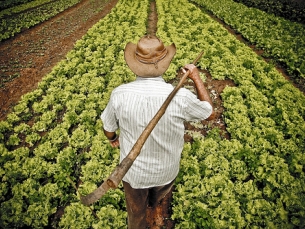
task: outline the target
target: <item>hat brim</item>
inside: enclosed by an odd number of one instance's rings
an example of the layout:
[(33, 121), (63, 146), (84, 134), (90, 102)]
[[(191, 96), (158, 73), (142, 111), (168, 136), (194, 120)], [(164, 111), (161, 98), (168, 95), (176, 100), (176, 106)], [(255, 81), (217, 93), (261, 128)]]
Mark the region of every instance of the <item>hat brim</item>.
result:
[(137, 76), (149, 78), (150, 77), (154, 77), (161, 76), (168, 68), (170, 64), (172, 59), (176, 52), (176, 48), (174, 43), (169, 46), (164, 47), (167, 49), (167, 54), (163, 59), (159, 61), (156, 68), (155, 64), (146, 64), (141, 62), (136, 59), (135, 54), (137, 46), (137, 45), (130, 42), (125, 46), (124, 57), (127, 64), (133, 73), (134, 72)]

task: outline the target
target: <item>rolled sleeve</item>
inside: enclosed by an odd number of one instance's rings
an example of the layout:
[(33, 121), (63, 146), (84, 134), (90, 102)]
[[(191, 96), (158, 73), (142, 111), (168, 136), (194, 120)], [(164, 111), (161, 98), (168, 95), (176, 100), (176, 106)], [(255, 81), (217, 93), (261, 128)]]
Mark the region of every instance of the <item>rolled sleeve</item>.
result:
[(106, 131), (110, 132), (114, 132), (119, 128), (118, 123), (118, 121), (116, 117), (115, 110), (114, 108), (112, 99), (110, 99), (110, 100), (104, 111), (102, 113), (100, 117), (101, 118), (103, 123), (103, 127)]
[(194, 94), (189, 94), (188, 93), (186, 105), (187, 104), (185, 113), (187, 122), (188, 121), (199, 121), (207, 119), (212, 113), (213, 109), (212, 105), (208, 102), (199, 100)]

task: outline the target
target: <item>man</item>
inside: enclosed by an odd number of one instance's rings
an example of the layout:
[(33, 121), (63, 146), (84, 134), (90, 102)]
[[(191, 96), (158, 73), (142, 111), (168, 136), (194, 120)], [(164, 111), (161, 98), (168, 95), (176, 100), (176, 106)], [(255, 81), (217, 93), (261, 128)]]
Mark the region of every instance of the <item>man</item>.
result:
[[(128, 214), (128, 229), (141, 229), (146, 228), (146, 207), (156, 207), (161, 200), (171, 189), (178, 173), (181, 154), (184, 143), (184, 121), (190, 121), (212, 119), (214, 114), (211, 100), (199, 75), (198, 69), (192, 64), (188, 64), (184, 68), (190, 71), (189, 77), (193, 80), (197, 91), (197, 97), (187, 89), (181, 88), (172, 100), (164, 114), (147, 139), (139, 155), (123, 179), (123, 183)], [(141, 38), (137, 44), (128, 43), (125, 48), (124, 54), (127, 65), (137, 76), (135, 81), (127, 84), (121, 85), (113, 90), (108, 104), (101, 116), (105, 135), (109, 140), (112, 147), (120, 147), (120, 161), (125, 158), (147, 125), (157, 112), (173, 89), (173, 85), (165, 83), (161, 75), (167, 70), (176, 51), (175, 44), (165, 47), (162, 41), (154, 36), (147, 35)], [(115, 133), (120, 128), (120, 137)]]

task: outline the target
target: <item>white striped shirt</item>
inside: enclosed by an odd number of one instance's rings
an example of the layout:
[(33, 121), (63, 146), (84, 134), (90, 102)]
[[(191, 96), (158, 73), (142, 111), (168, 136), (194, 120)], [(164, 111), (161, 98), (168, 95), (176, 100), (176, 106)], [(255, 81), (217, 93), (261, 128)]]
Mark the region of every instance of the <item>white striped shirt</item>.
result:
[[(123, 179), (127, 182), (134, 188), (147, 188), (164, 185), (170, 183), (178, 174), (181, 155), (183, 149), (184, 139), (184, 121), (194, 121), (203, 120), (209, 117), (212, 112), (212, 108), (209, 102), (201, 101), (191, 92), (185, 88), (181, 88), (170, 103), (166, 111), (146, 141), (139, 155)], [(109, 132), (113, 132), (120, 128), (120, 134), (119, 138), (120, 144), (120, 161), (126, 157), (145, 128), (160, 108), (173, 89), (172, 85), (165, 82), (161, 76), (153, 78), (143, 78), (139, 77), (133, 82), (127, 84), (121, 85), (113, 90), (108, 104), (101, 116), (104, 129)]]

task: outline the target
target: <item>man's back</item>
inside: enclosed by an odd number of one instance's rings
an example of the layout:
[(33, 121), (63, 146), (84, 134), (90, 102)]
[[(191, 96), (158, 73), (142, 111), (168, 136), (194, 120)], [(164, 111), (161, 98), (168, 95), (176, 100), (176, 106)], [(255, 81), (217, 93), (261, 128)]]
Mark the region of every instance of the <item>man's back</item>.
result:
[[(201, 120), (209, 116), (210, 112), (208, 103), (198, 100), (195, 95), (183, 88), (182, 87), (171, 102), (166, 111), (146, 141), (138, 157), (131, 168), (125, 176), (123, 180), (132, 184), (134, 188), (144, 188), (166, 184), (175, 178), (178, 172), (179, 168), (180, 155), (184, 144), (184, 121), (197, 120)], [(121, 160), (129, 153), (134, 144), (145, 128), (160, 108), (170, 93), (173, 89), (172, 85), (165, 83), (161, 77), (147, 78), (138, 77), (136, 81), (128, 84), (122, 85), (113, 91), (110, 102), (114, 110), (116, 121), (119, 125), (120, 131), (120, 136)], [(196, 110), (199, 115), (192, 115)]]

